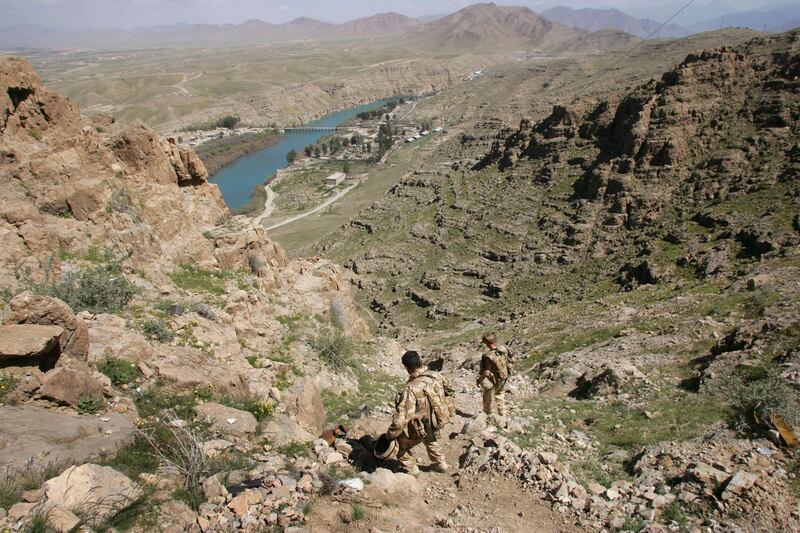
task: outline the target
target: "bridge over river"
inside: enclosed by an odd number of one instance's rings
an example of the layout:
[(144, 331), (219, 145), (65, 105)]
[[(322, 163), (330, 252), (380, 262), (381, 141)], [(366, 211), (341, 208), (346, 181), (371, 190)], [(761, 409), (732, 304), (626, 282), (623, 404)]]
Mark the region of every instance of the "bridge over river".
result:
[(333, 133), (339, 131), (351, 131), (356, 128), (339, 126), (334, 127), (314, 126), (307, 126), (305, 127), (294, 127), (284, 128), (278, 131), (285, 134), (302, 133)]

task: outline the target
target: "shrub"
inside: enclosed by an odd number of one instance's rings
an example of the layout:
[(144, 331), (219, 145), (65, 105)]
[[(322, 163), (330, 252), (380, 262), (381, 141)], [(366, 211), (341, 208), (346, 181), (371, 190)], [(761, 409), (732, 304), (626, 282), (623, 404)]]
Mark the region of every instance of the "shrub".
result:
[(68, 304), (75, 312), (88, 311), (95, 314), (104, 313), (117, 313), (123, 310), (135, 295), (137, 290), (121, 273), (117, 267), (112, 265), (103, 265), (92, 268), (83, 269), (65, 274), (61, 281), (51, 284), (34, 285), (30, 287), (37, 293), (58, 298)]
[(103, 405), (102, 401), (90, 396), (85, 396), (80, 398), (76, 406), (76, 410), (77, 410), (79, 414), (92, 414), (96, 413), (102, 409)]
[(180, 419), (174, 411), (166, 411), (164, 421), (149, 428), (145, 428), (139, 431), (138, 435), (150, 445), (153, 453), (157, 458), (182, 475), (184, 480), (183, 488), (185, 492), (180, 496), (189, 496), (188, 503), (198, 506), (202, 499), (197, 500), (201, 481), (210, 474), (210, 463), (201, 445), (203, 439), (193, 428), (187, 425), (180, 427), (173, 423)]
[(13, 471), (7, 470), (0, 475), (0, 508), (5, 509), (10, 509), (13, 505), (21, 500), (22, 493), (26, 491), (40, 488), (45, 481), (57, 476), (70, 465), (63, 463), (57, 463), (53, 462), (40, 464), (30, 461), (24, 470)]
[(0, 373), (0, 405), (8, 401), (9, 401), (10, 397), (16, 386), (16, 380), (13, 376), (2, 373)]
[(355, 343), (341, 329), (327, 325), (320, 328), (310, 340), (310, 345), (316, 350), (321, 361), (332, 369), (340, 372), (354, 365), (356, 348)]
[(352, 521), (360, 521), (364, 519), (366, 514), (364, 508), (360, 504), (356, 503), (351, 503), (351, 515)]
[(149, 339), (164, 343), (169, 343), (174, 339), (175, 335), (173, 331), (168, 326), (165, 320), (159, 318), (151, 317), (144, 322), (142, 326), (142, 330), (145, 336)]
[(776, 415), (782, 416), (786, 423), (792, 427), (796, 428), (800, 427), (800, 406), (798, 402), (798, 393), (783, 379), (775, 372), (769, 372), (764, 376), (749, 382), (742, 382), (733, 393), (733, 407), (734, 411), (733, 424), (734, 428), (744, 433), (758, 434), (761, 430), (756, 417), (762, 421), (768, 421), (771, 416)]
[(218, 399), (219, 403), (223, 404), (229, 407), (249, 412), (259, 421), (264, 420), (272, 414), (274, 410), (274, 406), (270, 401), (253, 397), (237, 398), (223, 397)]
[(252, 273), (257, 275), (266, 265), (266, 261), (260, 256), (255, 254), (249, 254), (248, 257), (248, 262), (250, 269)]
[(300, 457), (306, 455), (311, 451), (313, 447), (312, 443), (307, 442), (303, 443), (303, 442), (292, 441), (292, 442), (284, 446), (277, 448), (278, 452), (289, 457), (294, 458)]
[(132, 383), (140, 375), (135, 365), (123, 359), (111, 356), (107, 356), (104, 360), (97, 365), (98, 370), (107, 376), (115, 386), (118, 386)]

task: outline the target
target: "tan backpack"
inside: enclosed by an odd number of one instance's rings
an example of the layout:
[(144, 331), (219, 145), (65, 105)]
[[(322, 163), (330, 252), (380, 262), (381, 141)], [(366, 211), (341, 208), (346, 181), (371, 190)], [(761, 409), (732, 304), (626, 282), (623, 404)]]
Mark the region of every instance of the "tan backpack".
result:
[(493, 350), (486, 356), (491, 363), (491, 370), (494, 376), (495, 380), (507, 380), (512, 374), (512, 362), (513, 357), (508, 349), (504, 347), (498, 347), (497, 349)]
[(455, 410), (454, 402), (451, 396), (447, 394), (447, 388), (441, 376), (429, 374), (423, 374), (418, 377), (432, 384), (423, 388), (423, 392), (429, 405), (429, 418), (431, 427), (435, 430), (443, 428), (453, 415)]

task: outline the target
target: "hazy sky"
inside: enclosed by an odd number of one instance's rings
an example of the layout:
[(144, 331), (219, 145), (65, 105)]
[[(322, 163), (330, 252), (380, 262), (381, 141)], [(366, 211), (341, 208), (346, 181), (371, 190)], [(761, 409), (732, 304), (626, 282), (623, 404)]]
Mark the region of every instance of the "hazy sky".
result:
[[(468, 0), (0, 0), (0, 26), (20, 24), (32, 24), (71, 29), (98, 28), (129, 28), (152, 25), (186, 23), (240, 23), (252, 17), (273, 22), (283, 22), (302, 16), (338, 22), (382, 12), (393, 11), (416, 17), (448, 13), (476, 2)], [(524, 5), (540, 10), (560, 4), (572, 7), (617, 7), (629, 10), (637, 16), (651, 16), (656, 19), (669, 17), (661, 13), (673, 13), (685, 0), (528, 0), (508, 1), (497, 0), (497, 3)], [(715, 12), (707, 4), (725, 4), (718, 7), (717, 14), (727, 6), (736, 9), (752, 9), (781, 0), (697, 0), (694, 8), (698, 17), (709, 18), (705, 14)]]

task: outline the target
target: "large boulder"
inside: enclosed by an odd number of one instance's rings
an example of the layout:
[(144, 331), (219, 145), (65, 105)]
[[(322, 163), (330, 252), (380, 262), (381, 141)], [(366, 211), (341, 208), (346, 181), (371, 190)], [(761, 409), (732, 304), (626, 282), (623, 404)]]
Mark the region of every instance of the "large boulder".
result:
[(44, 482), (43, 489), (46, 507), (56, 507), (64, 509), (80, 509), (87, 510), (91, 517), (98, 522), (113, 516), (133, 503), (143, 494), (140, 487), (126, 476), (110, 467), (89, 463), (79, 466), (70, 467), (57, 477)]
[(306, 378), (295, 381), (291, 388), (282, 395), (286, 408), (286, 412), (303, 428), (316, 435), (321, 434), (325, 427), (326, 416), (321, 397), (319, 380)]
[(394, 473), (387, 469), (379, 468), (374, 473), (364, 476), (367, 483), (365, 491), (365, 496), (371, 499), (377, 500), (387, 504), (397, 504), (401, 503), (408, 504), (408, 502), (420, 496), (422, 491), (421, 487), (417, 479), (408, 474), (402, 473)]
[[(186, 347), (165, 346), (159, 346), (160, 353), (147, 361), (147, 365), (156, 371), (159, 377), (184, 387), (207, 386), (213, 386), (217, 391), (233, 394), (243, 394), (249, 391), (247, 377), (243, 371), (239, 371), (229, 363), (223, 363), (212, 358), (197, 349)], [(243, 365), (247, 365), (246, 361), (242, 358)]]
[(304, 429), (295, 421), (283, 414), (277, 414), (262, 423), (261, 430), (261, 434), (275, 446), (285, 446), (295, 442), (311, 442), (315, 440), (316, 436)]
[(153, 347), (146, 338), (134, 330), (128, 328), (125, 319), (115, 315), (106, 314), (91, 315), (82, 313), (78, 316), (84, 319), (88, 327), (90, 340), (89, 352), (88, 356), (89, 361), (96, 362), (102, 360), (105, 356), (109, 355), (138, 363), (150, 359), (154, 353)]
[(110, 413), (102, 417), (72, 415), (55, 411), (32, 405), (22, 406), (7, 406), (0, 409), (0, 464), (12, 468), (21, 468), (30, 463), (83, 462), (92, 458), (113, 456), (117, 449), (131, 441), (135, 430), (133, 423), (124, 414)]
[(82, 399), (89, 399), (102, 403), (104, 392), (104, 385), (95, 377), (95, 372), (84, 363), (77, 360), (69, 360), (44, 375), (44, 380), (38, 391), (38, 396), (63, 404), (76, 407)]
[(5, 324), (9, 325), (18, 324), (31, 324), (59, 326), (64, 329), (59, 339), (61, 353), (77, 359), (86, 360), (89, 350), (89, 334), (88, 329), (84, 321), (76, 316), (68, 305), (59, 299), (39, 295), (26, 291), (13, 298), (9, 304), (12, 311), (5, 319)]
[(211, 429), (224, 433), (242, 436), (255, 433), (259, 424), (251, 412), (243, 411), (216, 403), (205, 403), (197, 406), (197, 412), (200, 418), (211, 424)]
[(60, 326), (48, 326), (29, 324), (15, 325), (0, 326), (0, 364), (4, 365), (11, 364), (16, 365), (21, 362), (24, 366), (38, 365), (44, 369), (54, 364), (58, 357), (60, 351), (59, 340), (64, 331)]

